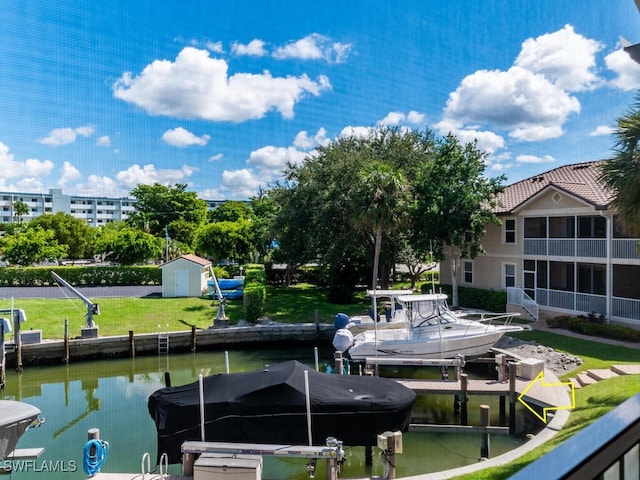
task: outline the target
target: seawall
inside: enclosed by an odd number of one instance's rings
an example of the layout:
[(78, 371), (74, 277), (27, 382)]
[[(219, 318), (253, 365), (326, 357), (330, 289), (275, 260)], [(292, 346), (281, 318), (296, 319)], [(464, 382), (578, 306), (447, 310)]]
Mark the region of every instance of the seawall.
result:
[[(309, 323), (302, 324), (278, 324), (243, 326), (239, 327), (235, 326), (187, 331), (168, 332), (169, 353), (186, 352), (201, 348), (210, 349), (270, 344), (312, 343), (317, 342), (330, 344), (335, 331), (334, 325)], [(79, 338), (69, 339), (68, 352), (69, 361), (89, 360), (158, 354), (160, 333), (138, 334), (134, 331), (132, 335), (110, 336), (83, 339)], [(22, 365), (58, 364), (66, 361), (67, 354), (64, 340), (45, 340), (39, 343), (23, 344), (21, 349)], [(6, 353), (7, 366), (13, 368), (16, 364), (16, 352), (10, 351)]]

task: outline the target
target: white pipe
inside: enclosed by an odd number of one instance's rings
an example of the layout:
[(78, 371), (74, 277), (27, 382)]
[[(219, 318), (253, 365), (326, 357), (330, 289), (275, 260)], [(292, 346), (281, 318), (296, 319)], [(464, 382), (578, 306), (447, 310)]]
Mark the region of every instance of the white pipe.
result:
[(314, 353), (315, 367), (316, 371), (319, 371), (319, 366), (318, 351), (318, 347), (314, 347)]
[(199, 384), (200, 406), (201, 428), (201, 441), (204, 442), (205, 440), (205, 423), (204, 400), (203, 376), (203, 375), (199, 373)]
[(229, 360), (229, 355), (228, 351), (225, 351), (225, 359), (226, 373), (228, 374), (230, 373)]
[(308, 372), (306, 369), (304, 372), (305, 398), (306, 404), (307, 422), (308, 438), (309, 446), (312, 446), (312, 439), (311, 416), (311, 411), (310, 400), (309, 385)]

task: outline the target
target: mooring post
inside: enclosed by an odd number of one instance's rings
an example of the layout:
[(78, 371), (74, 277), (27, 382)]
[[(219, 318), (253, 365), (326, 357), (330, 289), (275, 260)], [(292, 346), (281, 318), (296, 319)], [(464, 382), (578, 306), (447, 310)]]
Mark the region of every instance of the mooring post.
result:
[(195, 459), (195, 454), (186, 452), (182, 454), (182, 472), (183, 476), (188, 477), (193, 477), (193, 470)]
[(509, 420), (509, 431), (510, 435), (515, 435), (516, 415), (516, 378), (517, 362), (509, 362), (508, 374), (509, 376), (509, 395), (510, 399)]
[(373, 448), (371, 445), (367, 445), (366, 447), (365, 445), (365, 465), (369, 466), (373, 465)]
[(461, 417), (461, 425), (466, 426), (468, 425), (468, 415), (467, 408), (468, 398), (467, 394), (468, 386), (468, 374), (461, 374), (461, 381), (460, 379), (461, 387), (460, 401)]
[(384, 434), (386, 438), (386, 451), (385, 453), (386, 461), (388, 464), (388, 472), (387, 479), (396, 479), (395, 456), (395, 436), (393, 432), (385, 432)]
[(319, 310), (316, 309), (314, 313), (315, 324), (316, 330), (316, 341), (318, 341), (320, 332), (320, 314)]
[(4, 319), (0, 317), (0, 389), (4, 389), (5, 383), (5, 356), (4, 335), (5, 335), (4, 330)]
[(191, 352), (195, 352), (196, 350), (196, 329), (195, 325), (192, 325), (191, 328)]
[(18, 372), (22, 372), (23, 368), (21, 350), (21, 339), (20, 332), (21, 316), (20, 311), (16, 309), (17, 310), (13, 310), (13, 317), (15, 341), (16, 363), (15, 370)]
[(343, 363), (342, 352), (338, 351), (335, 351), (334, 353), (335, 369), (337, 374), (342, 374), (343, 372)]
[[(480, 455), (481, 458), (490, 458), (490, 441), (489, 434), (487, 430), (482, 433), (482, 441)], [(480, 412), (481, 426), (486, 429), (490, 425), (490, 405), (480, 405)]]
[(65, 318), (64, 323), (64, 352), (65, 352), (64, 356), (64, 360), (67, 366), (69, 363), (69, 340), (68, 319)]
[[(88, 441), (95, 440), (99, 440), (100, 438), (100, 432), (98, 428), (92, 428), (87, 431), (87, 437)], [(89, 448), (89, 455), (93, 457), (96, 455), (96, 448), (93, 444)]]
[(135, 359), (135, 347), (134, 332), (133, 330), (129, 330), (129, 342), (130, 356)]

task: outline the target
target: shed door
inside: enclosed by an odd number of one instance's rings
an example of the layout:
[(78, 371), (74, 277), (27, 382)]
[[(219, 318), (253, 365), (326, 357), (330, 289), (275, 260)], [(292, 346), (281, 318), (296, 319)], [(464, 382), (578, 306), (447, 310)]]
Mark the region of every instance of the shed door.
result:
[(175, 270), (175, 297), (185, 297), (189, 296), (189, 270)]

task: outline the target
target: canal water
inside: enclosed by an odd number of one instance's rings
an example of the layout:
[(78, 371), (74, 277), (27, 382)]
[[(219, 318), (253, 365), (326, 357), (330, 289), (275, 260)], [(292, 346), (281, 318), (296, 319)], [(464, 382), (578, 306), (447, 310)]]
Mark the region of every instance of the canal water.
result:
[[(259, 369), (267, 365), (294, 358), (315, 369), (314, 347), (301, 348), (245, 350), (213, 351), (75, 363), (69, 365), (28, 367), (20, 374), (8, 370), (6, 388), (0, 392), (0, 398), (24, 401), (39, 408), (46, 421), (41, 427), (29, 429), (20, 440), (18, 448), (45, 447), (45, 452), (39, 459), (29, 462), (11, 461), (13, 480), (40, 478), (55, 479), (86, 478), (82, 468), (83, 450), (89, 429), (98, 428), (102, 439), (109, 443), (108, 457), (101, 471), (140, 473), (142, 456), (149, 451), (153, 464), (156, 457), (156, 430), (146, 407), (149, 395), (164, 385), (165, 372), (170, 372), (172, 385), (180, 385), (196, 381), (199, 376), (226, 372), (227, 357), (231, 373)], [(398, 477), (443, 470), (476, 463), (480, 455), (481, 434), (465, 434), (408, 432), (403, 437), (403, 453), (396, 456), (396, 470)], [(418, 396), (413, 414), (423, 422), (455, 424), (460, 420), (453, 414), (453, 399), (448, 396)], [(263, 479), (307, 479), (306, 463), (304, 459), (264, 457)], [(375, 447), (373, 465), (365, 465), (364, 447), (345, 447), (346, 459), (341, 478), (383, 475), (383, 465)], [(469, 400), (469, 424), (479, 425), (479, 405), (491, 405), (491, 425), (500, 425), (497, 397), (471, 396)], [(490, 442), (491, 457), (497, 456), (522, 444), (522, 439), (504, 435), (492, 435)], [(333, 351), (319, 352), (320, 371), (324, 371), (333, 364)], [(325, 478), (325, 464), (319, 460), (315, 478)], [(170, 467), (170, 473), (180, 473), (180, 465)], [(0, 468), (9, 465), (5, 461)]]

